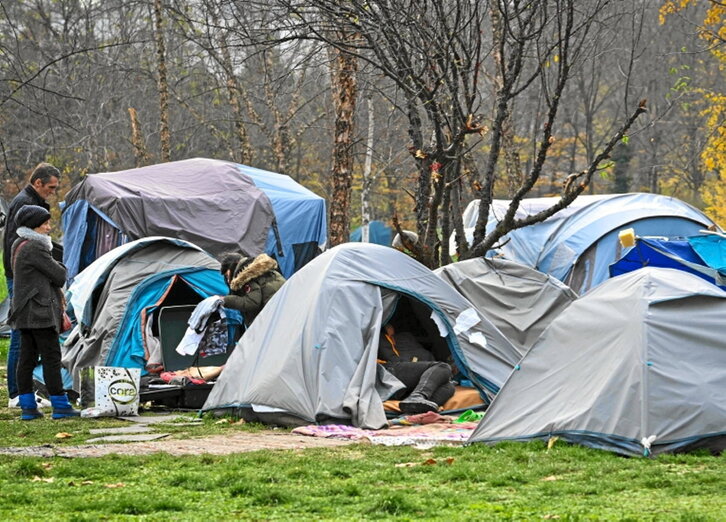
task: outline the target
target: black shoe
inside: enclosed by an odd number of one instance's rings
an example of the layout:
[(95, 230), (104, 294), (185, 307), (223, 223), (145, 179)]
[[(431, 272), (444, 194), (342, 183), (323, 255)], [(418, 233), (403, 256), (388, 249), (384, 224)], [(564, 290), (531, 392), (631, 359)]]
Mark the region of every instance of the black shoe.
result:
[(399, 407), (402, 412), (406, 414), (416, 414), (425, 413), (431, 411), (438, 411), (440, 406), (436, 403), (427, 399), (422, 395), (418, 393), (413, 393), (399, 403)]

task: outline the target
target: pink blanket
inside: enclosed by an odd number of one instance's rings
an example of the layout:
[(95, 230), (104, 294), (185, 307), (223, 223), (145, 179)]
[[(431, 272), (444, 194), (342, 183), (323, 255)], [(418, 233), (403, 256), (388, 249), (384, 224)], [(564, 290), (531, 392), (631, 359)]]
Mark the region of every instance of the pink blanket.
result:
[(292, 433), (311, 436), (331, 438), (339, 438), (353, 440), (366, 440), (372, 443), (392, 446), (405, 445), (412, 445), (418, 447), (428, 447), (443, 444), (460, 444), (466, 441), (477, 426), (476, 422), (453, 423), (449, 422), (439, 422), (421, 425), (399, 425), (379, 430), (367, 430), (345, 425), (311, 425), (295, 428)]

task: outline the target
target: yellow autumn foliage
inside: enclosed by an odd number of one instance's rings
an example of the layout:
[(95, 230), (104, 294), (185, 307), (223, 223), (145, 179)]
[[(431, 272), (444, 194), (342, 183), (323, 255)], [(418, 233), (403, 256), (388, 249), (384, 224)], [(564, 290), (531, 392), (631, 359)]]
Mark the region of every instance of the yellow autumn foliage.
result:
[[(704, 168), (712, 177), (703, 185), (701, 195), (706, 207), (706, 213), (723, 228), (726, 227), (726, 93), (703, 90), (705, 107), (700, 114), (705, 117), (707, 141), (701, 153), (701, 161)], [(660, 8), (660, 24), (665, 22), (666, 17), (692, 5), (697, 5), (705, 2), (708, 6), (699, 35), (704, 40), (711, 44), (710, 51), (719, 61), (719, 68), (722, 72), (726, 67), (726, 52), (723, 44), (726, 40), (726, 3), (703, 0), (666, 0)]]

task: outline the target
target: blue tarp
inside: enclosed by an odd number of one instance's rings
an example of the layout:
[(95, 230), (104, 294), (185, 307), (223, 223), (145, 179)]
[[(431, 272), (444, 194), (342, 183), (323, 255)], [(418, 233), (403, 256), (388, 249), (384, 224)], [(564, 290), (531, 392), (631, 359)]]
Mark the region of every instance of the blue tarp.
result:
[[(652, 267), (675, 268), (698, 276), (726, 290), (726, 267), (723, 263), (726, 250), (726, 237), (714, 234), (680, 238), (637, 237), (635, 245), (627, 250), (622, 257), (609, 267), (610, 276), (614, 277), (648, 266)], [(698, 249), (703, 255), (699, 255)]]
[(288, 278), (301, 266), (296, 266), (294, 245), (314, 243), (317, 247), (324, 245), (327, 239), (326, 208), (324, 200), (288, 176), (242, 165), (237, 165), (238, 170), (252, 178), (256, 186), (270, 198), (277, 223), (277, 229), (282, 245), (282, 256), (278, 255), (274, 228), (270, 229), (266, 245), (266, 251), (277, 259), (282, 274)]
[[(390, 247), (392, 239), (392, 228), (380, 221), (374, 220), (369, 223), (369, 241), (367, 242)], [(351, 242), (362, 242), (362, 227), (359, 227), (351, 232), (350, 239)]]

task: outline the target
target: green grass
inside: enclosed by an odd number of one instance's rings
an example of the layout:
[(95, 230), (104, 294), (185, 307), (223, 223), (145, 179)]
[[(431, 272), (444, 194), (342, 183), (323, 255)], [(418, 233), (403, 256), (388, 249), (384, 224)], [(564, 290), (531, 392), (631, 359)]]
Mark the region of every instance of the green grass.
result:
[[(163, 454), (135, 457), (113, 455), (97, 458), (47, 458), (0, 456), (0, 520), (146, 520), (297, 519), (496, 520), (547, 520), (720, 521), (726, 519), (726, 457), (701, 454), (626, 459), (610, 453), (557, 443), (549, 450), (543, 443), (507, 443), (496, 446), (442, 447), (422, 451), (407, 447), (356, 445), (324, 449), (260, 451), (227, 456), (203, 455), (204, 445), (200, 443), (200, 455), (176, 457)], [(38, 420), (27, 424), (17, 420), (17, 412), (0, 407), (0, 446), (76, 445), (90, 438), (89, 429), (126, 425), (115, 419)], [(201, 426), (163, 426), (177, 439), (264, 428), (252, 425), (217, 424), (214, 419), (205, 419)], [(63, 430), (73, 437), (59, 440), (54, 435)], [(0, 342), (0, 356), (7, 352), (7, 339)], [(7, 400), (3, 389), (0, 400)]]
[(543, 444), (509, 443), (492, 448), (481, 445), (463, 448), (444, 447), (424, 452), (413, 449), (358, 445), (340, 448), (299, 451), (265, 451), (229, 456), (190, 456), (181, 458), (160, 454), (144, 457), (111, 456), (92, 459), (43, 459), (0, 456), (0, 489), (3, 493), (0, 516), (4, 520), (36, 519), (71, 520), (125, 519), (137, 516), (147, 519), (211, 520), (235, 518), (258, 519), (351, 519), (368, 518), (482, 520), (673, 520), (684, 521), (723, 520), (726, 515), (724, 500), (724, 459), (701, 455), (628, 460), (606, 453), (563, 445), (547, 450)]
[(7, 295), (7, 286), (5, 276), (4, 268), (1, 262), (0, 265), (0, 301), (2, 301)]

